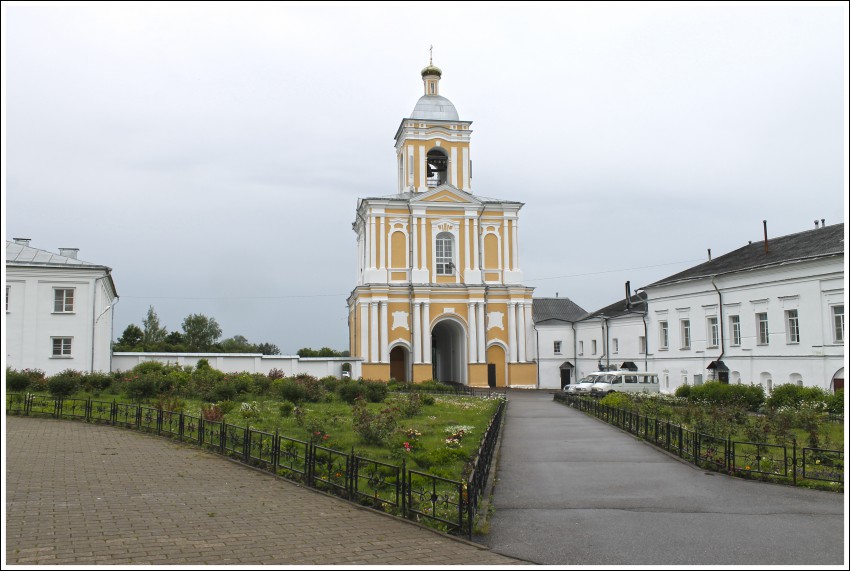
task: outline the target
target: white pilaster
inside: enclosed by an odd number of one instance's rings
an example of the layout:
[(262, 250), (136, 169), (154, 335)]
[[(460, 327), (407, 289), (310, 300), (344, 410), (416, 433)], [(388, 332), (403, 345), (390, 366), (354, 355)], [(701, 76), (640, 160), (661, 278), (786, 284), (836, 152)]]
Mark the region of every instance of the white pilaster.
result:
[(472, 226), (470, 218), (466, 218), (464, 227), (465, 245), (465, 267), (466, 273), (471, 269), (472, 257), (472, 239), (471, 226)]
[(509, 252), (508, 245), (509, 247), (508, 222), (506, 219), (503, 219), (502, 224), (502, 237), (501, 241), (503, 260), (501, 269), (505, 270), (509, 270)]
[(368, 226), (367, 233), (369, 245), (369, 254), (368, 267), (371, 269), (375, 269), (376, 257), (376, 245), (375, 238), (376, 234), (375, 229), (375, 217), (369, 213), (367, 220), (368, 220), (367, 225)]
[(417, 229), (419, 218), (414, 216), (411, 221), (411, 234), (413, 257), (413, 261), (412, 265), (413, 269), (418, 269), (419, 265), (418, 244), (418, 238)]
[(426, 157), (425, 152), (425, 146), (420, 144), (419, 149), (419, 180), (420, 184), (418, 188), (420, 192), (425, 192), (428, 190), (427, 185)]
[(360, 303), (360, 357), (367, 361), (369, 360), (369, 354), (368, 350), (369, 346), (369, 318), (368, 303)]
[(526, 327), (524, 303), (517, 303), (517, 306), (518, 336), (517, 342), (518, 348), (518, 357), (520, 362), (526, 362)]
[(380, 339), (379, 343), (380, 351), (380, 361), (384, 363), (389, 361), (388, 354), (388, 306), (386, 301), (380, 301)]
[(413, 349), (414, 353), (413, 357), (414, 363), (418, 364), (422, 362), (422, 351), (421, 319), (420, 315), (421, 309), (421, 302), (414, 302), (413, 319), (413, 326), (414, 344)]
[(466, 192), (470, 192), (469, 152), (469, 148), (464, 146), (462, 153), (463, 185), (462, 189), (466, 191)]
[(430, 303), (424, 301), (423, 304), (422, 342), (422, 346), (424, 361), (425, 363), (430, 364), (431, 362), (431, 343), (430, 320)]
[(519, 270), (518, 249), (518, 227), (517, 220), (511, 220), (511, 226), (512, 234), (511, 238), (512, 246), (512, 263), (511, 270)]
[(453, 186), (458, 187), (457, 166), (457, 148), (453, 146), (451, 150), (450, 163), (450, 182)]
[(508, 307), (508, 338), (509, 358), (509, 362), (513, 363), (517, 363), (517, 343), (516, 310), (516, 306), (515, 302), (509, 302)]
[(369, 362), (376, 363), (379, 361), (379, 355), (378, 351), (379, 343), (378, 308), (378, 302), (370, 302), (370, 355)]
[(478, 344), (478, 348), (479, 362), (486, 362), (486, 330), (484, 320), (484, 306), (483, 302), (479, 302), (476, 304), (477, 308), (477, 312)]
[(468, 338), (468, 347), (469, 345), (468, 353), (469, 357), (468, 359), (470, 363), (475, 363), (479, 362), (477, 351), (478, 349), (476, 319), (476, 304), (473, 302), (468, 302), (468, 329), (469, 333)]
[(386, 241), (386, 237), (385, 222), (386, 216), (380, 216), (380, 241), (381, 249), (379, 261), (379, 269), (383, 269), (387, 267), (387, 258)]

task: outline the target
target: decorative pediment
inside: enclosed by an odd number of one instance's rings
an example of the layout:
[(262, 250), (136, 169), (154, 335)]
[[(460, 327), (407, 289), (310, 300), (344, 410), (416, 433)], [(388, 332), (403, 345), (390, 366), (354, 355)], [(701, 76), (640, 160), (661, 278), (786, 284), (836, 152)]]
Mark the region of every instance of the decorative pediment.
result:
[(411, 202), (432, 202), (462, 204), (481, 204), (481, 201), (471, 194), (466, 192), (446, 183), (428, 191), (417, 195), (411, 199)]

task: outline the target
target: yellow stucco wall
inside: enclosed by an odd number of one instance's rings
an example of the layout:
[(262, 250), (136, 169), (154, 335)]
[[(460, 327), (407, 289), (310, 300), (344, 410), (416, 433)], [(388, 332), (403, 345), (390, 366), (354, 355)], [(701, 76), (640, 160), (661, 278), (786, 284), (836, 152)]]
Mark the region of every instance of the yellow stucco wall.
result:
[(515, 386), (519, 385), (530, 386), (536, 386), (537, 382), (537, 367), (536, 363), (511, 363), (508, 365), (509, 373), (509, 386)]
[(413, 364), (413, 382), (419, 383), (427, 381), (433, 379), (433, 369), (431, 364)]
[(468, 386), (484, 387), (488, 387), (487, 368), (487, 363), (482, 363), (480, 364), (470, 364), (468, 367)]
[(361, 367), (361, 373), (363, 378), (369, 380), (376, 380), (389, 381), (390, 375), (390, 367), (389, 363), (383, 364), (368, 364), (364, 363)]

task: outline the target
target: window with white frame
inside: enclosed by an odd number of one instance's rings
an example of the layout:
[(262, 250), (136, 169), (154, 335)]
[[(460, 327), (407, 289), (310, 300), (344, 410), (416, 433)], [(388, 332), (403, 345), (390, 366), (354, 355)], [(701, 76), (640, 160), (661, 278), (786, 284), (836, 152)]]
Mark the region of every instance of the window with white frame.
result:
[(798, 344), (800, 340), (799, 322), (798, 309), (785, 310), (786, 330), (786, 342), (789, 344)]
[(562, 341), (554, 341), (554, 353), (556, 354), (560, 354), (561, 352)]
[(680, 321), (681, 337), (681, 349), (690, 349), (691, 344), (690, 319), (683, 319)]
[(759, 345), (769, 345), (769, 339), (768, 316), (766, 312), (755, 313), (757, 329), (757, 339)]
[(619, 343), (617, 338), (612, 339), (612, 352), (613, 354), (617, 354), (619, 349)]
[(719, 329), (718, 318), (713, 316), (707, 318), (707, 328), (709, 347), (714, 348), (718, 347), (720, 338)]
[(641, 354), (645, 354), (646, 352), (646, 337), (644, 336), (639, 336), (639, 353)]
[(52, 347), (52, 357), (71, 357), (72, 341), (72, 337), (51, 337)]
[(664, 350), (668, 349), (669, 345), (669, 336), (668, 321), (659, 321), (659, 349)]
[(54, 313), (70, 313), (74, 312), (74, 288), (56, 288), (54, 291)]
[(454, 275), (453, 250), (453, 244), (454, 240), (452, 234), (447, 232), (442, 232), (436, 236), (436, 275)]
[(596, 341), (595, 339), (591, 341), (592, 347), (592, 355), (596, 355), (597, 353), (597, 339)]
[(842, 304), (831, 306), (833, 329), (833, 339), (835, 343), (844, 343), (844, 305)]
[(579, 341), (579, 355), (583, 355), (584, 351), (584, 345), (583, 341)]
[(740, 346), (741, 341), (740, 315), (733, 315), (729, 317), (729, 321), (731, 338), (731, 346)]

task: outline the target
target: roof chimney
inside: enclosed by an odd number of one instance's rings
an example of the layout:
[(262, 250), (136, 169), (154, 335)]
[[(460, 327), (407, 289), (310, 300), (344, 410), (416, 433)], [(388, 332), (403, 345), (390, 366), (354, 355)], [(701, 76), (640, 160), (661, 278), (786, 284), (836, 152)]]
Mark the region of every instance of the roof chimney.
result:
[(73, 259), (77, 259), (79, 248), (59, 248), (59, 255)]
[(25, 246), (29, 246), (30, 240), (29, 238), (13, 238), (13, 241), (17, 244)]
[(816, 229), (819, 228), (819, 221), (817, 220), (814, 221), (815, 227)]
[(626, 303), (626, 307), (628, 310), (631, 306), (631, 302), (630, 297), (631, 299), (630, 286), (630, 281), (626, 281), (625, 283)]
[(711, 253), (711, 248), (707, 249), (708, 257), (708, 261), (710, 261), (712, 260)]
[(558, 292), (556, 292), (555, 297), (558, 298)]
[(825, 219), (821, 219), (821, 227), (824, 228), (825, 228)]
[(767, 227), (767, 221), (763, 219), (764, 235), (764, 249), (766, 255), (768, 252), (768, 248)]

